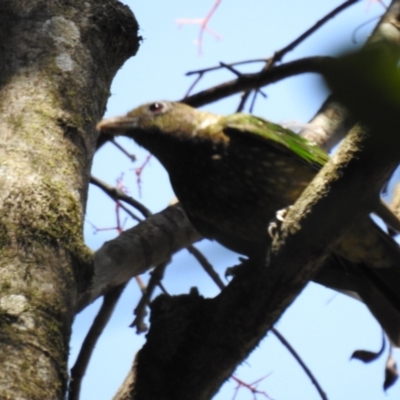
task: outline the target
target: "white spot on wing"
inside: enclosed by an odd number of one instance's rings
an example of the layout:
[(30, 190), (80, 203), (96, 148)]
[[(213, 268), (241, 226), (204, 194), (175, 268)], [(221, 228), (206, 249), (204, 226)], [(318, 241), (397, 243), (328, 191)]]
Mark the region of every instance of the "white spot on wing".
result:
[(199, 126), (199, 129), (206, 129), (207, 127), (215, 122), (215, 117), (211, 116), (204, 119)]
[(199, 130), (203, 130), (207, 128), (218, 121), (220, 117), (218, 115), (208, 114), (202, 120), (197, 129), (194, 129), (192, 133), (192, 137), (195, 137), (198, 133)]

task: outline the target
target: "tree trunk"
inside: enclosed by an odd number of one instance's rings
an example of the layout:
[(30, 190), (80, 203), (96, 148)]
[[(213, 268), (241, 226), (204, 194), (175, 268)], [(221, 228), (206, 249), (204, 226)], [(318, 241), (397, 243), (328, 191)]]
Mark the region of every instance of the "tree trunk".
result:
[(82, 241), (82, 227), (87, 193), (88, 177), (97, 136), (94, 126), (103, 114), (113, 76), (125, 60), (136, 52), (138, 47), (137, 23), (128, 8), (114, 1), (54, 1), (40, 0), (22, 1), (0, 0), (0, 133), (1, 137), (0, 158), (0, 242), (1, 246), (0, 293), (0, 399), (60, 399), (64, 397), (67, 379), (68, 342), (79, 289), (89, 279), (92, 255)]

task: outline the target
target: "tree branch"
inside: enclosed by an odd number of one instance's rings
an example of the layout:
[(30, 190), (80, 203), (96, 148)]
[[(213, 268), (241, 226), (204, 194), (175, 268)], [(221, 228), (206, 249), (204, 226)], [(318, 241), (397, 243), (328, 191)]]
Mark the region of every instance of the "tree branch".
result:
[(103, 303), (86, 336), (83, 342), (75, 364), (71, 369), (71, 373), (70, 380), (68, 400), (79, 400), (82, 380), (86, 372), (88, 365), (96, 344), (105, 327), (109, 321), (117, 303), (127, 283), (125, 283), (115, 287), (108, 293), (104, 296)]
[(321, 73), (324, 64), (332, 58), (329, 57), (310, 57), (277, 66), (268, 70), (264, 70), (258, 73), (241, 74), (237, 79), (223, 83), (180, 100), (179, 101), (195, 107), (199, 107), (206, 104), (214, 102), (228, 96), (261, 87), (295, 75), (311, 72), (317, 73)]
[(195, 229), (180, 206), (176, 205), (169, 207), (163, 211), (150, 217), (134, 227), (121, 233), (116, 239), (107, 242), (95, 253), (94, 270), (90, 286), (79, 296), (77, 310), (79, 311), (99, 297), (115, 287), (144, 272), (153, 266), (158, 265), (168, 260), (173, 253), (203, 238)]
[(273, 63), (281, 60), (284, 55), (290, 51), (291, 51), (303, 41), (310, 36), (315, 32), (328, 21), (336, 16), (344, 10), (354, 4), (360, 0), (348, 0), (343, 3), (334, 9), (318, 21), (311, 27), (305, 32), (292, 42), (288, 45), (274, 54), (272, 58), (271, 63)]

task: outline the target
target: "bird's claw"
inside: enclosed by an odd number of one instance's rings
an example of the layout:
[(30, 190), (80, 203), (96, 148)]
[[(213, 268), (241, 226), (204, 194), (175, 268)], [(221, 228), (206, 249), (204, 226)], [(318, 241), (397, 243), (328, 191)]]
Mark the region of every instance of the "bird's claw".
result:
[(278, 221), (283, 222), (285, 221), (285, 218), (288, 212), (292, 207), (293, 206), (289, 206), (285, 208), (277, 211), (275, 217)]
[(268, 233), (268, 235), (272, 238), (270, 239), (274, 239), (278, 233), (278, 225), (277, 223), (273, 221), (274, 222), (270, 222), (267, 229)]
[(285, 221), (285, 218), (288, 212), (292, 207), (293, 206), (289, 206), (285, 208), (278, 210), (275, 215), (275, 219), (269, 223), (267, 231), (272, 240), (273, 239), (278, 236), (283, 222)]

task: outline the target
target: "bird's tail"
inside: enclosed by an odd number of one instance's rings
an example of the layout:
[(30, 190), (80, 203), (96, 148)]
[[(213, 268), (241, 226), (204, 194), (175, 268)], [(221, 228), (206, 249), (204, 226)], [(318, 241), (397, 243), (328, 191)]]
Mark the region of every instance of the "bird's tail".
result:
[(355, 264), (338, 256), (332, 255), (326, 262), (324, 266), (313, 280), (316, 282), (349, 295), (364, 302), (381, 326), (394, 346), (400, 347), (400, 263), (392, 267), (384, 268), (374, 268), (361, 264)]

